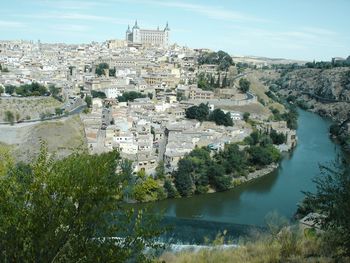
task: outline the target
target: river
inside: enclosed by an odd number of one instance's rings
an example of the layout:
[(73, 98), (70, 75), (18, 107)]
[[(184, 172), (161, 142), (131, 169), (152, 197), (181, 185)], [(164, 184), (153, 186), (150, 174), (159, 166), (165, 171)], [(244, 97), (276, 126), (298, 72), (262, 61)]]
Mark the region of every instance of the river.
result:
[(174, 199), (169, 199), (141, 206), (150, 206), (157, 211), (163, 211), (166, 218), (167, 222), (174, 222), (178, 226), (188, 227), (195, 230), (197, 224), (203, 231), (203, 226), (216, 225), (215, 231), (219, 229), (220, 223), (224, 228), (230, 225), (243, 225), (264, 226), (266, 215), (271, 212), (276, 212), (280, 215), (291, 219), (297, 208), (297, 203), (302, 200), (303, 195), (302, 191), (311, 191), (315, 190), (315, 186), (311, 179), (319, 175), (319, 164), (326, 164), (334, 160), (338, 154), (342, 154), (340, 147), (332, 142), (328, 134), (330, 121), (310, 112), (299, 110), (298, 127), (297, 132), (298, 140), (298, 144), (292, 153), (285, 155), (278, 169), (270, 174), (249, 183), (225, 192), (199, 195), (188, 198)]

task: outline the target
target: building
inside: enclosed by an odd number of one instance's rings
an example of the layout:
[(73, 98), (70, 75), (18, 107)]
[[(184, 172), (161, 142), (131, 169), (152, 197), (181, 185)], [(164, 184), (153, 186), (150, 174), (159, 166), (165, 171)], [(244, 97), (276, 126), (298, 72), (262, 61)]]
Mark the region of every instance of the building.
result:
[(128, 28), (126, 32), (126, 41), (127, 41), (129, 45), (133, 45), (154, 46), (159, 46), (163, 47), (168, 46), (169, 42), (169, 37), (170, 29), (167, 23), (164, 29), (160, 31), (159, 26), (156, 30), (146, 29), (140, 29), (137, 23), (137, 21), (135, 21), (135, 25), (133, 27), (131, 31), (129, 25)]
[(192, 100), (206, 100), (213, 99), (214, 97), (214, 93), (211, 91), (206, 91), (195, 87), (191, 87), (189, 93), (189, 98)]

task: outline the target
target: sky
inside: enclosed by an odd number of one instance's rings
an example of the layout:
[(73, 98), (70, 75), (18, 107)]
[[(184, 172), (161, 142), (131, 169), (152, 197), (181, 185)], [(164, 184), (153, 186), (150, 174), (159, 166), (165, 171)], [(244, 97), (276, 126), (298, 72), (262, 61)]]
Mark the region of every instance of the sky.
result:
[(127, 26), (132, 26), (137, 18), (140, 28), (163, 28), (168, 20), (171, 31), (170, 36), (171, 42), (194, 48), (209, 48), (215, 50), (223, 50), (233, 55), (258, 56), (277, 58), (285, 58), (303, 60), (329, 60), (333, 57), (346, 57), (350, 55), (350, 0), (200, 0), (68, 0), (1, 0), (0, 11), (0, 40), (41, 40), (41, 42), (89, 43), (94, 40), (100, 42), (110, 39), (124, 39)]

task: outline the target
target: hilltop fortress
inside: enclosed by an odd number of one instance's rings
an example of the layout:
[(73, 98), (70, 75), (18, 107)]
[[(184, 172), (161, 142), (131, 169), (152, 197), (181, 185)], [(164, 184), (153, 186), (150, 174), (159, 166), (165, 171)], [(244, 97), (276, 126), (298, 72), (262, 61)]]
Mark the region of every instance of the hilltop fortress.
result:
[(126, 34), (126, 40), (129, 45), (133, 45), (154, 46), (160, 46), (164, 47), (168, 46), (170, 29), (167, 22), (164, 29), (160, 30), (158, 26), (158, 28), (154, 30), (150, 29), (140, 29), (136, 20), (135, 23), (131, 30), (129, 25)]

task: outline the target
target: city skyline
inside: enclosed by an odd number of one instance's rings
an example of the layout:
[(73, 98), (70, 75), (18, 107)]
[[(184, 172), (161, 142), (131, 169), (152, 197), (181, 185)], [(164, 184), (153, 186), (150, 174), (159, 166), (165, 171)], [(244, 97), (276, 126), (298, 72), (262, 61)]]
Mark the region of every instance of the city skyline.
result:
[(279, 1), (271, 0), (262, 2), (256, 1), (222, 1), (218, 3), (211, 1), (179, 1), (135, 0), (75, 1), (65, 1), (33, 0), (25, 1), (15, 0), (2, 4), (0, 23), (0, 34), (2, 40), (22, 39), (27, 40), (39, 40), (43, 42), (88, 43), (94, 41), (100, 42), (110, 39), (124, 39), (126, 26), (133, 25), (136, 18), (141, 27), (155, 29), (168, 21), (172, 31), (169, 43), (176, 43), (194, 48), (209, 48), (215, 50), (223, 49), (233, 55), (259, 56), (305, 60), (329, 60), (333, 57), (347, 57), (350, 53), (350, 38), (348, 33), (349, 21), (346, 10), (350, 10), (350, 2), (344, 0), (332, 1), (288, 1), (281, 5)]

